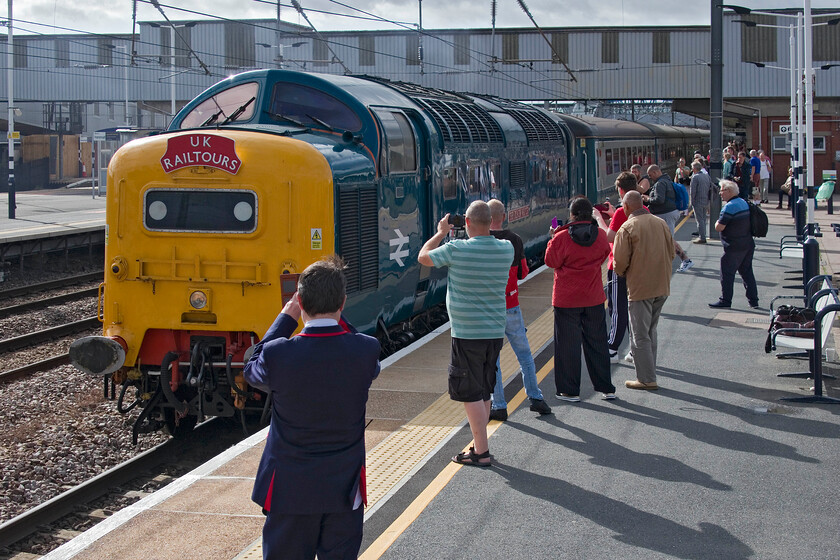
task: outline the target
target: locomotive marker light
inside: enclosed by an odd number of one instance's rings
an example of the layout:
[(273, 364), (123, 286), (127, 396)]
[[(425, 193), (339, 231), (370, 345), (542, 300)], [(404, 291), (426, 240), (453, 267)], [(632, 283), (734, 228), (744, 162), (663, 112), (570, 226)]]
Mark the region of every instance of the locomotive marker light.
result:
[(208, 297), (203, 291), (197, 290), (191, 293), (189, 297), (189, 302), (192, 307), (197, 310), (200, 310), (207, 306), (208, 301)]
[(169, 173), (185, 167), (200, 166), (213, 167), (235, 175), (239, 171), (242, 162), (236, 153), (234, 140), (230, 138), (205, 134), (187, 134), (169, 138), (167, 142), (167, 149), (160, 161), (164, 171)]

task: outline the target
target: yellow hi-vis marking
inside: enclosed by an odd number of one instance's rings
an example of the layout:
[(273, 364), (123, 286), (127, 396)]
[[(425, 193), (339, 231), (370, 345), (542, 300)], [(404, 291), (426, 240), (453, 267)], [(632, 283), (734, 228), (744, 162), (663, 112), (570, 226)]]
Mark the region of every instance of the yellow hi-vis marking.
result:
[[(381, 557), (396, 540), (419, 516), (434, 498), (449, 482), (462, 466), (455, 463), (449, 463), (441, 472), (417, 497), (389, 527), (359, 556), (359, 560), (375, 560)], [(522, 404), (527, 396), (524, 387), (508, 403), (508, 407), (514, 411)], [(553, 359), (549, 361), (537, 374), (537, 382), (541, 382), (553, 368)], [(503, 423), (498, 421), (490, 421), (487, 427), (488, 439)], [(471, 441), (464, 449), (465, 453), (475, 443)]]

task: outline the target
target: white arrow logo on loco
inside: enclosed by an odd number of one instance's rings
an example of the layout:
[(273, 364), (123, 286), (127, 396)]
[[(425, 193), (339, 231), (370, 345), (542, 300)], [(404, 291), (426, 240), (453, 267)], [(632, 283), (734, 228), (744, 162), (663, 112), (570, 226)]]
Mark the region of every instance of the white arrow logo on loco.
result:
[(403, 249), (403, 246), (409, 242), (409, 237), (403, 235), (399, 229), (395, 229), (394, 232), (398, 238), (389, 240), (389, 245), (392, 247), (397, 246), (396, 250), (390, 254), (390, 260), (395, 260), (399, 266), (404, 267), (405, 265), (402, 259), (410, 254), (408, 249)]

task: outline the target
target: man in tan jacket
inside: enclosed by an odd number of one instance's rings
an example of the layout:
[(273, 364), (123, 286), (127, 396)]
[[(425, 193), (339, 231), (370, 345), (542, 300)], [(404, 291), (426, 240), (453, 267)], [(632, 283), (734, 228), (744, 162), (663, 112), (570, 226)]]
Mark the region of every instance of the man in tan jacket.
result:
[(626, 381), (625, 386), (632, 389), (657, 390), (656, 380), (657, 326), (662, 307), (670, 293), (670, 282), (674, 252), (673, 238), (665, 221), (651, 214), (643, 208), (641, 196), (637, 191), (626, 193), (622, 204), (625, 214), (629, 217), (616, 234), (613, 248), (615, 273), (626, 277), (632, 352), (637, 379)]

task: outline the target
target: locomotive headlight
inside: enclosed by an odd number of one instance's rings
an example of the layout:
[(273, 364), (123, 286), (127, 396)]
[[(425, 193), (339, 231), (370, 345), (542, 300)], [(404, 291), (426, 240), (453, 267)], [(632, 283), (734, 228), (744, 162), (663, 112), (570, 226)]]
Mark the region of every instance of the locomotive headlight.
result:
[(197, 290), (191, 293), (189, 299), (190, 304), (193, 308), (198, 310), (202, 309), (206, 306), (208, 302), (208, 298), (206, 294), (202, 291)]

